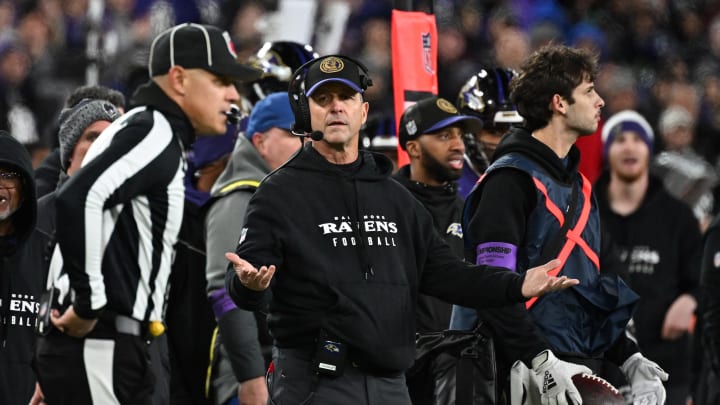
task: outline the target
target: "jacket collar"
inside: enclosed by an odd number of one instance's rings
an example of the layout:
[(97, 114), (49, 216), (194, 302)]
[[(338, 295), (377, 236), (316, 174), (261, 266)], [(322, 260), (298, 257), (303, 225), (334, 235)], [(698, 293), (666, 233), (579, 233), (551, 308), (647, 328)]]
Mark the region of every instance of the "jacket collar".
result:
[(145, 106), (162, 112), (170, 122), (174, 132), (180, 139), (185, 149), (188, 149), (195, 139), (195, 132), (189, 119), (177, 103), (175, 102), (152, 80), (139, 87), (132, 97), (130, 107)]

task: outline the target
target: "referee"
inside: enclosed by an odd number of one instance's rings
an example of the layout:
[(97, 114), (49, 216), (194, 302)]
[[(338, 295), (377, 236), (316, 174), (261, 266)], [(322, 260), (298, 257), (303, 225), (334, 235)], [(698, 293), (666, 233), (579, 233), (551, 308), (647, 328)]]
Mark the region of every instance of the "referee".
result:
[[(240, 99), (234, 84), (238, 80), (255, 80), (261, 72), (238, 64), (229, 35), (213, 27), (194, 24), (180, 24), (162, 33), (154, 40), (150, 50), (149, 73), (152, 80), (139, 88), (131, 102), (132, 109), (106, 129), (92, 145), (84, 160), (85, 165), (65, 183), (56, 195), (57, 237), (64, 264), (62, 271), (69, 275), (69, 291), (61, 302), (54, 298), (50, 332), (38, 342), (35, 365), (45, 401), (52, 404), (150, 404), (154, 386), (154, 375), (149, 365), (148, 342), (163, 331), (162, 319), (173, 252), (183, 217), (185, 154), (197, 134), (223, 134), (226, 129), (226, 112)], [(50, 291), (61, 291), (63, 286), (53, 286)]]

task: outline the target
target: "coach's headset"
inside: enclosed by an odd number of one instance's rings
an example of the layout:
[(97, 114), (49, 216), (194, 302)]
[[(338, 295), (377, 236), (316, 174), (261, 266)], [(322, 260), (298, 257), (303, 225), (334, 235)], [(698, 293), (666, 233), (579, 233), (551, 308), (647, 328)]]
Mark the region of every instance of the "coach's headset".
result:
[(322, 139), (323, 135), (321, 131), (313, 131), (311, 124), (311, 119), (308, 98), (306, 95), (305, 81), (308, 71), (314, 64), (321, 63), (328, 58), (333, 57), (339, 59), (343, 62), (345, 68), (353, 66), (358, 69), (358, 73), (359, 85), (363, 92), (373, 84), (365, 65), (356, 60), (346, 56), (334, 54), (335, 55), (325, 55), (307, 62), (300, 66), (293, 74), (288, 86), (288, 94), (291, 107), (295, 120), (291, 130), (294, 135), (301, 136), (310, 136), (313, 140), (317, 141)]

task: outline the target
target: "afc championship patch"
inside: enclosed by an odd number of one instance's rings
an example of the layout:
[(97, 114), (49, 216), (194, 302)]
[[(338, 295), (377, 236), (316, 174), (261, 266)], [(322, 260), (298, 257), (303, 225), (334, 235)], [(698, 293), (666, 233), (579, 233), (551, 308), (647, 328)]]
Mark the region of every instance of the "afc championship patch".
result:
[(517, 247), (512, 244), (501, 242), (487, 242), (478, 245), (476, 249), (476, 264), (480, 264), (506, 268), (515, 271), (516, 267)]

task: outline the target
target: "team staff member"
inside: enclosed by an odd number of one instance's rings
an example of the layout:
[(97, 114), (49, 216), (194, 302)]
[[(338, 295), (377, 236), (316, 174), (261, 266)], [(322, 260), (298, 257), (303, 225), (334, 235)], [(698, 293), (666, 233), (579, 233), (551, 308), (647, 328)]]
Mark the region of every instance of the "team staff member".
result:
[[(451, 248), (457, 257), (463, 257), (464, 251), (461, 224), (463, 201), (458, 195), (457, 181), (464, 167), (463, 161), (465, 146), (462, 139), (464, 133), (473, 133), (479, 131), (483, 124), (479, 118), (460, 115), (454, 105), (444, 98), (433, 96), (419, 101), (406, 109), (400, 119), (399, 144), (407, 152), (411, 163), (398, 169), (393, 177), (413, 194), (431, 214), (436, 229)], [(418, 332), (438, 331), (448, 328), (452, 306), (444, 301), (420, 294), (418, 301), (417, 328)], [(416, 129), (411, 135), (406, 128)]]
[[(131, 103), (135, 107), (107, 128), (93, 144), (83, 160), (87, 163), (57, 192), (57, 239), (74, 296), (71, 306), (57, 310), (52, 319), (55, 330), (39, 342), (36, 363), (41, 387), (48, 403), (99, 404), (149, 404), (154, 384), (147, 357), (147, 341), (150, 337), (149, 322), (161, 320), (173, 251), (182, 219), (184, 194), (183, 179), (185, 162), (182, 154), (197, 134), (222, 134), (226, 128), (226, 112), (239, 97), (231, 79), (254, 79), (259, 75), (256, 70), (238, 65), (228, 34), (208, 25), (180, 24), (160, 34), (151, 45), (149, 67), (151, 81), (139, 89)], [(151, 332), (158, 334), (162, 328), (154, 328)]]
[[(461, 115), (452, 103), (447, 100), (434, 96), (419, 101), (405, 110), (401, 117), (399, 136), (400, 144), (408, 153), (410, 164), (401, 168), (392, 176), (413, 194), (431, 214), (435, 228), (458, 257), (464, 257), (464, 247), (461, 223), (464, 202), (458, 194), (457, 181), (463, 172), (464, 133), (477, 133), (484, 122), (475, 116)], [(526, 322), (527, 330), (515, 322), (508, 324), (504, 309), (493, 317), (494, 321), (486, 324), (485, 332), (494, 331), (501, 324), (506, 333), (501, 336), (495, 335), (495, 347), (513, 361), (519, 358), (529, 364), (535, 356), (549, 349), (549, 345), (530, 321)], [(419, 293), (417, 308), (417, 331), (421, 333), (446, 330), (449, 324), (452, 306), (448, 303)], [(456, 394), (455, 383), (433, 380), (434, 386), (429, 386), (420, 373), (420, 378), (408, 378), (408, 385), (413, 404), (433, 403), (435, 397), (449, 395), (452, 399), (462, 394)], [(567, 380), (562, 381), (556, 373), (557, 385), (564, 384), (572, 391), (570, 378), (573, 374), (591, 371), (583, 367), (558, 361), (557, 366), (565, 368)], [(427, 366), (431, 376), (446, 374), (441, 371), (448, 366), (442, 362), (430, 362)], [(510, 366), (499, 372), (498, 391), (503, 391), (505, 378)], [(497, 307), (485, 312), (498, 312)], [(411, 134), (407, 129), (416, 130)]]
[(31, 158), (25, 147), (6, 131), (0, 131), (0, 404), (26, 404), (31, 398), (36, 379), (31, 366), (35, 335), (33, 327), (36, 319), (37, 304), (43, 291), (46, 274), (42, 253), (43, 245), (39, 238), (35, 238), (33, 230), (36, 222), (36, 201)]
[(223, 253), (236, 247), (238, 232), (242, 227), (248, 203), (263, 178), (271, 171), (282, 165), (301, 145), (299, 138), (290, 132), (293, 121), (293, 115), (286, 92), (275, 92), (257, 102), (249, 118), (245, 137), (238, 139), (230, 159), (211, 191), (212, 200), (207, 209), (205, 220), (205, 234), (207, 257), (206, 272), (208, 296), (218, 323), (220, 345), (215, 346), (216, 364), (211, 381), (213, 395), (217, 403), (224, 404), (234, 396), (242, 404), (267, 403), (268, 396), (265, 375), (271, 355), (272, 340), (267, 330), (267, 321), (263, 310), (254, 313), (237, 308), (225, 290), (225, 276), (227, 272), (227, 262)]
[(413, 363), (416, 302), (419, 292), (467, 305), (501, 305), (576, 284), (574, 279), (546, 277), (546, 270), (557, 266), (557, 260), (528, 272), (525, 277), (498, 268), (473, 268), (457, 258), (433, 227), (432, 217), (408, 191), (390, 177), (392, 164), (385, 156), (358, 151), (359, 129), (366, 120), (369, 108), (361, 93), (372, 83), (364, 66), (347, 57), (335, 55), (313, 60), (296, 71), (288, 91), (295, 118), (294, 132), (308, 134), (315, 140), (275, 173), (266, 178), (251, 199), (237, 252), (225, 255), (234, 264), (226, 279), (226, 289), (239, 306), (254, 310), (270, 296), (268, 288), (277, 267), (277, 278), (273, 280), (269, 325), (275, 341), (274, 372), (270, 385), (271, 400), (276, 404), (382, 403), (409, 404), (404, 372)]
[[(654, 390), (664, 392), (660, 379), (668, 376), (661, 370), (645, 375), (644, 371), (658, 366), (640, 355), (632, 341), (625, 338), (624, 331), (638, 297), (617, 276), (601, 275), (598, 254), (600, 243), (600, 227), (598, 210), (589, 181), (578, 172), (579, 152), (574, 144), (578, 137), (591, 134), (596, 130), (604, 102), (595, 90), (593, 80), (597, 67), (596, 57), (584, 51), (563, 46), (551, 45), (538, 50), (524, 62), (518, 77), (511, 82), (511, 100), (526, 121), (526, 127), (512, 129), (500, 143), (482, 182), (475, 188), (466, 201), (463, 227), (468, 246), (473, 247), (477, 264), (500, 265), (521, 273), (549, 257), (561, 257), (564, 263), (559, 270), (563, 274), (582, 279), (582, 283), (571, 290), (549, 295), (526, 304), (530, 315), (559, 357), (569, 361), (584, 363), (596, 373), (601, 372), (601, 359), (608, 351), (617, 365), (626, 363), (627, 377), (640, 379)], [(457, 312), (467, 311), (457, 307)]]

